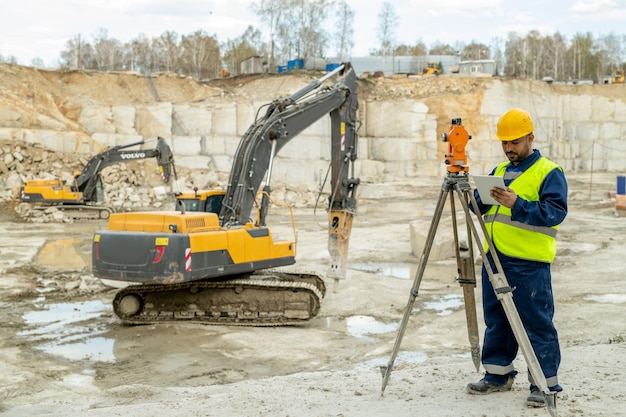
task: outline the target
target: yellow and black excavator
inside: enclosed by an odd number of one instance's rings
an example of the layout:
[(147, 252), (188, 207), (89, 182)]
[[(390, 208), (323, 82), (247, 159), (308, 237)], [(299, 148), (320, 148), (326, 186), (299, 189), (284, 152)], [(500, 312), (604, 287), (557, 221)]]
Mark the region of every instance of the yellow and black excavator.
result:
[[(277, 326), (304, 323), (317, 315), (326, 290), (324, 279), (318, 275), (287, 272), (272, 268), (295, 264), (296, 238), (275, 241), (266, 222), (270, 200), (270, 180), (275, 157), (285, 145), (322, 117), (329, 115), (331, 122), (330, 194), (328, 201), (328, 247), (331, 259), (327, 277), (337, 280), (345, 278), (347, 253), (353, 218), (356, 213), (356, 193), (360, 180), (354, 177), (354, 163), (357, 158), (357, 78), (352, 65), (345, 63), (286, 98), (282, 97), (268, 104), (264, 115), (256, 119), (241, 139), (235, 154), (226, 192), (213, 194), (222, 201), (219, 210), (206, 210), (209, 199), (195, 199), (189, 204), (196, 204), (193, 210), (185, 209), (187, 202), (181, 200), (179, 209), (166, 212), (116, 213), (111, 215), (107, 229), (94, 233), (92, 248), (92, 269), (95, 277), (131, 284), (118, 291), (113, 301), (113, 311), (123, 323), (136, 324), (170, 321), (192, 321), (201, 323), (257, 326)], [(196, 210), (203, 200), (205, 210)], [(250, 218), (254, 207), (256, 211), (255, 219)], [(334, 82), (325, 82), (335, 77)]]
[(615, 69), (613, 72), (611, 81), (613, 84), (620, 83), (625, 83), (625, 71), (622, 69)]
[[(62, 179), (38, 179), (28, 180), (20, 190), (20, 202), (34, 204), (40, 207), (55, 206), (61, 209), (72, 217), (79, 218), (94, 218), (107, 219), (114, 210), (110, 207), (97, 203), (102, 202), (104, 196), (101, 177), (102, 170), (111, 164), (149, 158), (156, 158), (161, 176), (165, 183), (169, 182), (174, 163), (172, 151), (163, 138), (157, 138), (113, 147), (91, 158), (82, 171), (75, 175), (73, 184), (68, 184)], [(129, 150), (127, 149), (145, 144), (156, 140), (158, 145), (153, 149), (147, 149)]]
[(443, 71), (442, 67), (440, 63), (433, 62), (429, 62), (425, 65), (427, 66), (421, 70), (420, 75), (424, 76), (427, 75), (439, 75), (443, 73)]

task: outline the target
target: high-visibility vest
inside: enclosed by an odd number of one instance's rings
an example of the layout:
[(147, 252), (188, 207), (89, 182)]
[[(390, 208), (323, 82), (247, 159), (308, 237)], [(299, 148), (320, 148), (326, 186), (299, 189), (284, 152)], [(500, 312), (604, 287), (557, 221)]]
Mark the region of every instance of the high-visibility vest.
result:
[[(494, 205), (484, 214), (484, 221), (488, 234), (500, 252), (508, 256), (523, 259), (550, 263), (554, 260), (556, 253), (556, 237), (559, 226), (535, 226), (511, 220), (511, 209), (501, 205)], [(528, 201), (539, 201), (539, 189), (545, 177), (555, 168), (562, 170), (557, 164), (543, 157), (542, 157), (510, 183), (509, 188), (513, 189), (518, 196)], [(504, 176), (508, 162), (504, 162), (498, 165), (494, 173), (495, 176)], [(485, 253), (489, 249), (485, 239), (484, 246)]]

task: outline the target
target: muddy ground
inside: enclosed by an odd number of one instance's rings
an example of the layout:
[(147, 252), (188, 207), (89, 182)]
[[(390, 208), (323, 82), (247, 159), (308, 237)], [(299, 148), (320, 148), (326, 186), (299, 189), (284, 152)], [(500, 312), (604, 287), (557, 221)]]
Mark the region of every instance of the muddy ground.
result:
[[(0, 414), (8, 416), (154, 416), (417, 416), (548, 416), (547, 410), (526, 408), (524, 401), (527, 391), (525, 362), (521, 354), (515, 365), (520, 371), (512, 392), (485, 397), (468, 396), (464, 385), (481, 377), (470, 360), (461, 288), (455, 281), (455, 259), (428, 262), (418, 297), (384, 398), (380, 398), (381, 378), (378, 367), (387, 363), (407, 301), (418, 259), (411, 253), (409, 222), (418, 220), (428, 227), (442, 180), (436, 177), (414, 184), (363, 184), (351, 240), (348, 278), (326, 296), (320, 314), (308, 324), (298, 327), (256, 328), (186, 324), (122, 326), (112, 314), (110, 303), (116, 290), (104, 286), (90, 274), (91, 236), (106, 223), (40, 224), (24, 223), (7, 204), (0, 212), (0, 310), (4, 318), (0, 326)], [(625, 416), (626, 339), (626, 290), (623, 284), (626, 218), (616, 216), (608, 192), (615, 189), (616, 174), (570, 174), (570, 213), (559, 234), (559, 252), (553, 270), (557, 309), (556, 320), (563, 348), (561, 383), (565, 389), (558, 399), (559, 416)], [(298, 239), (297, 269), (324, 273), (327, 265), (325, 211), (305, 208), (295, 210)], [(277, 215), (273, 233), (290, 233), (289, 222)], [(482, 327), (479, 290), (479, 321)]]

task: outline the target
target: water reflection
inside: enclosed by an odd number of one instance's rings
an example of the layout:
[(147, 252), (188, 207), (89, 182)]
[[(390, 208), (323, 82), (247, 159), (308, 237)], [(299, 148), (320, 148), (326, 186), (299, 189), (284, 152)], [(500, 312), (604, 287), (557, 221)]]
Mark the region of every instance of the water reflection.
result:
[(412, 271), (413, 265), (406, 263), (387, 263), (367, 262), (365, 263), (352, 263), (348, 266), (352, 269), (380, 274), (383, 275), (403, 279), (408, 279), (412, 278)]
[(590, 295), (585, 297), (585, 300), (597, 302), (601, 303), (614, 304), (621, 304), (626, 303), (626, 294), (603, 294), (599, 295)]
[(377, 320), (375, 318), (367, 316), (351, 316), (346, 319), (347, 333), (352, 336), (357, 337), (362, 337), (373, 334), (381, 334), (391, 332), (397, 330), (399, 326), (399, 323), (391, 323), (387, 324)]
[[(114, 362), (113, 347), (114, 340), (100, 335), (108, 330), (108, 321), (100, 319), (102, 315), (109, 312), (110, 307), (102, 302), (96, 300), (79, 303), (70, 303), (48, 304), (40, 305), (41, 309), (24, 313), (23, 318), (26, 325), (26, 329), (17, 333), (17, 337), (27, 337), (35, 344), (35, 348), (52, 355), (61, 356), (70, 360), (89, 360), (109, 362)], [(91, 320), (98, 317), (98, 320)]]
[(456, 294), (445, 294), (447, 295), (433, 297), (432, 301), (425, 301), (423, 304), (424, 309), (436, 310), (438, 312), (436, 314), (440, 316), (444, 316), (448, 315), (452, 313), (456, 310), (462, 307), (464, 303), (462, 295)]
[(64, 270), (69, 269), (78, 270), (91, 266), (91, 239), (69, 238), (63, 238), (61, 239), (52, 239), (45, 242), (35, 257), (34, 261), (38, 264), (53, 270)]

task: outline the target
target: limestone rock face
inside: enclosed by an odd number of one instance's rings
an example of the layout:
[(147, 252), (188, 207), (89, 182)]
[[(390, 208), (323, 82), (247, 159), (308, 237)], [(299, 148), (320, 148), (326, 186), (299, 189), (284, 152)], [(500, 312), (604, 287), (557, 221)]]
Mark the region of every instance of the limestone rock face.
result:
[[(241, 138), (266, 104), (280, 97), (288, 96), (322, 75), (316, 72), (280, 75), (261, 74), (201, 82), (169, 73), (154, 74), (149, 77), (134, 73), (38, 69), (10, 64), (0, 64), (0, 194), (2, 199), (12, 199), (26, 180), (34, 178), (60, 178), (71, 181), (91, 157), (113, 146), (162, 137), (166, 138), (174, 153), (181, 188), (225, 186), (234, 154)], [(535, 118), (535, 146), (567, 171), (596, 170), (623, 172), (626, 155), (626, 96), (621, 85), (577, 85), (555, 82), (551, 84), (530, 80), (467, 77), (454, 74), (436, 77), (388, 77), (359, 79), (359, 142), (356, 174), (364, 184), (403, 180), (419, 182), (421, 178), (445, 175), (444, 157), (448, 145), (440, 140), (441, 134), (448, 131), (452, 119), (460, 118), (472, 138), (466, 148), (471, 173), (488, 173), (503, 157), (500, 143), (493, 140), (498, 116), (511, 107), (527, 108)], [(330, 161), (330, 119), (321, 118), (306, 129), (277, 155), (272, 174), (273, 188), (317, 191), (322, 183)], [(154, 161), (146, 160), (108, 167), (103, 175), (107, 197), (117, 206), (133, 209), (141, 205), (164, 204), (153, 187), (162, 187)]]

